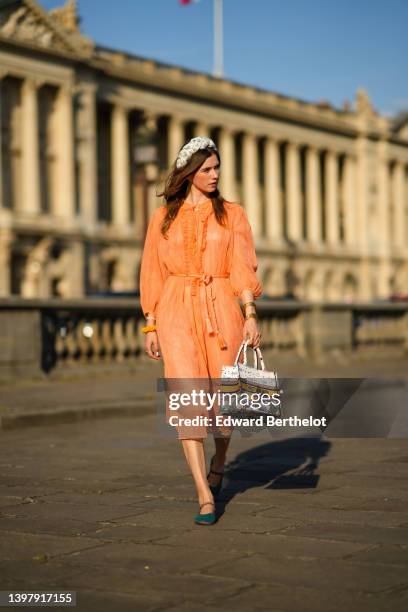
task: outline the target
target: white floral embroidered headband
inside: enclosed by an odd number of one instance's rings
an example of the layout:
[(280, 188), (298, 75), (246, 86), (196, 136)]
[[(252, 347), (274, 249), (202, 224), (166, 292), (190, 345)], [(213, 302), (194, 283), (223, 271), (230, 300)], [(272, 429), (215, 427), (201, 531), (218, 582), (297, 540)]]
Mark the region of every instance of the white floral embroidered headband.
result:
[(191, 156), (198, 150), (208, 148), (212, 148), (218, 152), (217, 148), (215, 144), (210, 138), (206, 137), (195, 137), (190, 140), (187, 144), (183, 146), (178, 155), (176, 161), (176, 166), (178, 169), (184, 167), (187, 163)]

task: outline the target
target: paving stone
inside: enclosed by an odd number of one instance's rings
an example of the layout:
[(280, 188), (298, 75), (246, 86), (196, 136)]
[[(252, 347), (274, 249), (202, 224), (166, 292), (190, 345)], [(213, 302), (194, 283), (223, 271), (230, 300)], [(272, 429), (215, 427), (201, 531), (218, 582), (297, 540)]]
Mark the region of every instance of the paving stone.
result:
[(103, 540), (99, 543), (96, 539), (81, 537), (73, 537), (51, 536), (46, 534), (8, 533), (2, 532), (0, 540), (0, 556), (3, 561), (29, 560), (38, 555), (45, 555), (49, 558), (71, 553), (76, 551), (85, 549), (103, 544)]
[(382, 497), (380, 494), (377, 499), (364, 500), (360, 500), (355, 504), (354, 509), (358, 510), (379, 511), (387, 514), (391, 514), (395, 512), (402, 512), (407, 511), (407, 505), (406, 501), (392, 497)]
[[(111, 592), (107, 590), (99, 589), (94, 591), (88, 590), (82, 588), (80, 592), (77, 591), (75, 611), (80, 612), (98, 611), (109, 612), (153, 612), (163, 610), (163, 606), (168, 606), (171, 600), (170, 596), (165, 597), (151, 593), (146, 597), (138, 596), (137, 594), (129, 595), (125, 595), (117, 591)], [(52, 610), (67, 612), (67, 607), (56, 607)], [(180, 598), (175, 596), (171, 599), (175, 602)]]
[(359, 552), (353, 555), (353, 561), (360, 563), (379, 564), (400, 565), (406, 568), (408, 567), (408, 547), (394, 546), (377, 546), (368, 550)]
[(329, 590), (338, 588), (339, 580), (344, 591), (352, 591), (377, 593), (390, 588), (394, 588), (408, 583), (406, 569), (398, 566), (377, 566), (331, 559), (322, 561), (293, 559), (271, 559), (263, 555), (257, 554), (237, 561), (230, 565), (215, 565), (211, 570), (211, 575), (220, 575), (266, 584), (271, 582), (296, 587), (304, 587), (315, 588), (322, 580), (325, 589)]
[(289, 612), (309, 612), (313, 611), (336, 612), (347, 610), (357, 610), (361, 612), (389, 612), (391, 608), (395, 612), (407, 612), (400, 600), (388, 597), (384, 598), (374, 594), (367, 594), (354, 591), (350, 592), (341, 588), (341, 577), (336, 589), (326, 589), (323, 583), (320, 587), (312, 588), (297, 585), (296, 587), (273, 583), (273, 577), (270, 585), (259, 585), (251, 587), (236, 595), (229, 598), (226, 603), (228, 609), (251, 610), (283, 610)]
[(111, 492), (112, 491), (88, 492), (83, 493), (73, 492), (59, 492), (54, 494), (49, 493), (45, 496), (39, 495), (36, 499), (39, 503), (43, 502), (47, 503), (83, 506), (95, 505), (115, 507), (119, 507), (133, 510), (137, 505), (141, 506), (148, 501), (143, 494), (142, 496), (134, 490), (134, 488), (127, 489)]
[(242, 558), (242, 552), (235, 552), (224, 549), (216, 551), (196, 550), (192, 548), (183, 549), (179, 547), (160, 543), (138, 544), (130, 542), (116, 543), (106, 543), (90, 548), (79, 550), (64, 556), (64, 561), (67, 565), (101, 567), (111, 564), (120, 566), (125, 570), (129, 569), (133, 574), (143, 578), (146, 573), (145, 567), (148, 566), (149, 574), (181, 574), (192, 573), (209, 568), (221, 562), (229, 565), (237, 559)]
[(131, 506), (92, 504), (75, 504), (53, 503), (48, 497), (43, 501), (37, 501), (34, 503), (27, 503), (14, 506), (8, 506), (2, 509), (0, 517), (8, 518), (13, 517), (21, 519), (34, 517), (38, 519), (42, 518), (52, 520), (56, 518), (63, 520), (66, 518), (79, 521), (83, 520), (86, 521), (89, 517), (89, 509), (92, 505), (92, 519), (95, 521), (107, 520), (129, 516), (137, 513), (137, 510)]
[[(221, 610), (226, 609), (223, 603), (220, 607), (212, 605), (204, 605), (200, 603), (196, 600), (188, 600), (183, 603), (176, 606), (166, 607), (166, 612), (214, 612), (214, 610)], [(276, 610), (272, 610), (269, 608), (270, 612), (279, 612)], [(239, 599), (236, 600), (239, 601)]]
[(408, 544), (408, 528), (383, 528), (359, 525), (334, 523), (319, 523), (299, 526), (287, 531), (288, 535), (293, 535), (309, 537), (320, 539), (344, 541), (350, 541), (373, 544)]
[[(328, 542), (321, 540), (276, 534), (266, 534), (246, 533), (227, 531), (222, 536), (223, 544), (226, 549), (232, 551), (241, 551), (249, 553), (261, 553), (271, 558), (286, 558), (298, 557), (322, 559), (327, 558), (340, 558), (358, 553), (367, 549), (367, 545), (348, 542)], [(160, 541), (164, 544), (169, 544), (183, 547), (210, 550), (219, 550), (220, 535), (218, 531), (206, 534), (205, 538), (195, 531), (172, 535)]]
[(75, 577), (72, 588), (81, 589), (97, 589), (102, 584), (112, 592), (118, 591), (125, 595), (135, 593), (140, 597), (161, 596), (167, 597), (170, 601), (175, 599), (179, 601), (193, 598), (201, 603), (211, 603), (237, 593), (245, 586), (249, 586), (250, 582), (245, 579), (237, 579), (215, 575), (208, 575), (193, 573), (178, 575), (173, 573), (152, 575), (147, 569), (141, 577), (139, 568), (130, 566), (126, 568), (112, 565), (108, 567), (89, 567), (86, 573)]
[(53, 587), (74, 590), (72, 586), (75, 577), (80, 575), (80, 570), (73, 566), (69, 566), (60, 561), (55, 560), (45, 561), (31, 559), (31, 560), (22, 559), (22, 560), (0, 560), (0, 566), (1, 586), (2, 590), (23, 590), (30, 587), (32, 590), (35, 586), (39, 590), (51, 589)]
[(398, 512), (386, 513), (377, 511), (341, 509), (330, 508), (308, 507), (296, 508), (286, 505), (286, 507), (276, 507), (264, 509), (260, 509), (257, 515), (274, 518), (280, 517), (290, 511), (291, 520), (295, 519), (299, 522), (308, 524), (331, 523), (349, 524), (378, 527), (396, 527), (400, 526), (408, 519), (407, 512)]
[(0, 533), (6, 531), (23, 533), (56, 535), (71, 536), (87, 535), (88, 531), (95, 531), (98, 525), (97, 521), (93, 524), (91, 516), (89, 516), (89, 522), (73, 520), (67, 518), (62, 520), (57, 517), (53, 518), (41, 518), (33, 517), (29, 518), (9, 517), (0, 517)]
[[(88, 531), (87, 538), (95, 538), (98, 540), (125, 540), (129, 542), (135, 542), (140, 543), (153, 542), (168, 538), (169, 532), (168, 526), (160, 527), (148, 527), (144, 526), (127, 524), (123, 525), (119, 523), (110, 523), (104, 526), (98, 527), (94, 532)], [(183, 534), (189, 532), (184, 526), (177, 529), (173, 525), (172, 533), (179, 537)]]

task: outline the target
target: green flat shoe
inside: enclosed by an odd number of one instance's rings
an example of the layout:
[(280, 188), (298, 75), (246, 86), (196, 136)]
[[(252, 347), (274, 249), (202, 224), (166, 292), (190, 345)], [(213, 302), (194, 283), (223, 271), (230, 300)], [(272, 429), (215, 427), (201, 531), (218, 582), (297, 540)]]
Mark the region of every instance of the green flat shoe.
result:
[(224, 472), (219, 472), (212, 469), (213, 462), (215, 457), (215, 455), (211, 458), (210, 465), (210, 469), (207, 475), (207, 480), (211, 473), (222, 476), (220, 482), (216, 485), (209, 485), (209, 487), (214, 497), (216, 497), (219, 493), (222, 487), (222, 483), (224, 474)]
[[(211, 512), (209, 513), (201, 514), (197, 514), (194, 518), (195, 523), (201, 525), (211, 525), (215, 523), (216, 521), (216, 516), (215, 512)], [(209, 505), (213, 506), (215, 511), (215, 504), (212, 502), (206, 502), (200, 505), (200, 511), (203, 506), (208, 505)]]

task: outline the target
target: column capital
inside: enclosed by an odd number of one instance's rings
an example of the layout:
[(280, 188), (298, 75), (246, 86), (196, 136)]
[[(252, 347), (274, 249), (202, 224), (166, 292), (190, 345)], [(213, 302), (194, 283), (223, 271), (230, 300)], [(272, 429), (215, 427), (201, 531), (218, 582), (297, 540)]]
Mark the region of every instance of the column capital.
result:
[(243, 139), (250, 140), (254, 140), (254, 141), (258, 139), (260, 135), (257, 132), (249, 130), (245, 130), (244, 132), (243, 130)]
[(272, 134), (266, 133), (264, 136), (266, 142), (276, 143), (274, 144), (278, 145), (285, 141), (282, 138)]
[(112, 98), (110, 101), (114, 109), (116, 109), (126, 114), (130, 112), (132, 108), (131, 104), (127, 101), (122, 100), (124, 99), (118, 98)]
[(23, 78), (23, 86), (33, 89), (37, 90), (47, 83), (47, 80), (43, 77), (39, 76), (35, 75), (37, 76), (27, 76)]
[(306, 151), (310, 153), (317, 154), (321, 151), (321, 148), (317, 145), (313, 143), (309, 143), (311, 144), (306, 144)]
[(77, 86), (75, 84), (71, 83), (66, 83), (64, 82), (59, 84), (59, 92), (62, 93), (72, 96), (79, 91)]
[(340, 156), (339, 152), (333, 149), (329, 148), (328, 147), (325, 151), (326, 156), (331, 159), (336, 159)]
[(300, 149), (302, 145), (298, 142), (294, 141), (287, 140), (289, 141), (286, 141), (286, 147), (291, 150), (296, 151)]
[(4, 227), (0, 228), (0, 249), (9, 247), (15, 239), (16, 238), (16, 234), (14, 230), (12, 228), (8, 227)]
[(403, 170), (405, 165), (407, 164), (402, 161), (403, 160), (398, 159), (394, 159), (393, 162), (395, 168), (399, 170)]
[(213, 127), (215, 127), (215, 126), (214, 122), (209, 122), (205, 120), (196, 118), (191, 118), (189, 121), (193, 122), (195, 125), (195, 129), (200, 126), (201, 127), (206, 128), (206, 131), (210, 132)]
[(239, 129), (228, 125), (220, 125), (220, 129), (222, 133), (227, 134), (231, 136), (234, 136), (237, 132), (238, 134)]
[(172, 112), (169, 114), (167, 114), (168, 119), (174, 123), (181, 123), (179, 124), (185, 123), (189, 121), (188, 117), (180, 113), (176, 112)]
[(94, 82), (81, 81), (80, 83), (74, 85), (75, 89), (77, 93), (86, 94), (95, 94), (98, 89), (98, 84)]

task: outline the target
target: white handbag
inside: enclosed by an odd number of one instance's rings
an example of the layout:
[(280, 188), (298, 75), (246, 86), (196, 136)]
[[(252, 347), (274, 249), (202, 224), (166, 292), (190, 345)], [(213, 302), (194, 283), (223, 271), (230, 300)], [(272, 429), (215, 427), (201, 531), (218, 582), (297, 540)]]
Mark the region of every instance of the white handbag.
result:
[[(226, 365), (222, 366), (221, 371), (220, 395), (221, 401), (220, 412), (224, 414), (247, 416), (271, 415), (277, 417), (281, 417), (281, 399), (282, 391), (279, 384), (277, 372), (266, 370), (264, 362), (260, 348), (252, 348), (254, 355), (254, 367), (248, 366), (246, 351), (248, 344), (248, 340), (244, 340), (239, 349), (233, 366)], [(243, 349), (244, 357), (243, 363), (238, 362)]]

